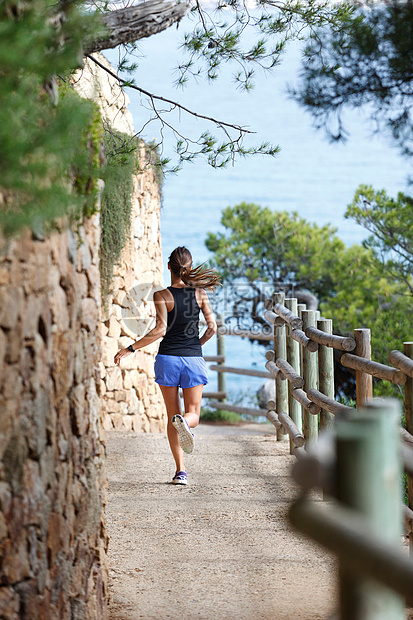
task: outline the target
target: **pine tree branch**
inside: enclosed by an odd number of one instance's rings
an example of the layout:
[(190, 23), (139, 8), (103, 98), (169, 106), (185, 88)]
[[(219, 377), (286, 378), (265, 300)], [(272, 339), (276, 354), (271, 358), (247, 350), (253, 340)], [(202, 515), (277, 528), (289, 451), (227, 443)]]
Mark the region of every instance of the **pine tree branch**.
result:
[(157, 100), (170, 104), (179, 109), (186, 112), (192, 116), (212, 122), (225, 131), (225, 128), (235, 129), (237, 131), (241, 134), (250, 134), (257, 133), (240, 126), (218, 120), (212, 117), (206, 116), (193, 111), (180, 104), (177, 102), (152, 93), (123, 79), (106, 67), (90, 54), (85, 54), (85, 56), (96, 64), (114, 78), (119, 81), (119, 83), (128, 87), (134, 89), (148, 97), (151, 101), (154, 109), (156, 111), (154, 101)]
[(164, 30), (173, 24), (180, 21), (191, 9), (189, 2), (176, 2), (172, 0), (148, 0), (137, 5), (128, 7), (102, 14), (101, 19), (108, 32), (100, 39), (86, 43), (84, 51), (86, 55), (90, 53), (116, 47), (121, 44), (133, 42), (150, 36)]

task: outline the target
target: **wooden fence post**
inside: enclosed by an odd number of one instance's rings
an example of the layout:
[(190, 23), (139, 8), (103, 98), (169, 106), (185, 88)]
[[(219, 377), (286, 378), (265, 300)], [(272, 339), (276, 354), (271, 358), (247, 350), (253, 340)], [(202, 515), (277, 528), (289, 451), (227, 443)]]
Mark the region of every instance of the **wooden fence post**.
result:
[[(276, 412), (289, 414), (288, 401), (288, 391), (287, 380), (276, 378)], [(280, 358), (287, 359), (286, 334), (286, 326), (284, 325), (278, 327), (274, 323), (274, 343), (275, 359)], [(284, 304), (285, 295), (283, 292), (273, 293), (273, 302), (276, 303)], [(277, 429), (277, 440), (282, 440), (285, 438), (286, 432), (282, 426), (281, 428)]]
[[(219, 328), (217, 334), (217, 355), (225, 357), (225, 338), (224, 334), (219, 333)], [(226, 393), (226, 374), (223, 372), (218, 372), (218, 392)], [(218, 324), (224, 325), (224, 318), (221, 313), (218, 317)], [(221, 362), (218, 362), (218, 365), (224, 365), (225, 361)], [(220, 400), (225, 401), (225, 398), (221, 398)]]
[[(372, 376), (366, 373), (360, 371), (356, 371), (356, 399), (357, 409), (368, 403), (373, 397), (373, 385)], [(362, 328), (354, 329), (354, 336), (356, 343), (355, 355), (371, 360), (371, 334), (370, 329)]]
[[(297, 373), (300, 374), (300, 347), (299, 343), (291, 338), (290, 335), (292, 330), (291, 326), (287, 326), (287, 360)], [(292, 384), (288, 381), (289, 407), (289, 415), (301, 433), (302, 430), (302, 413), (300, 404), (292, 395), (294, 388)], [(297, 299), (293, 298), (287, 298), (285, 301), (285, 305), (293, 314), (297, 315)], [(294, 454), (294, 450), (295, 446), (291, 438), (290, 439), (290, 454)]]
[[(319, 376), (319, 391), (328, 397), (334, 399), (335, 394), (334, 379), (334, 349), (325, 345), (320, 344), (318, 352)], [(333, 425), (334, 415), (323, 409), (320, 415), (320, 426), (321, 430), (330, 430)], [(317, 328), (329, 334), (333, 333), (331, 319), (321, 319), (317, 321)]]
[[(307, 392), (310, 388), (317, 389), (318, 385), (318, 356), (317, 352), (312, 352), (303, 347), (303, 368), (304, 388)], [(303, 433), (306, 440), (306, 448), (317, 441), (318, 434), (318, 416), (311, 415), (308, 411), (304, 410), (303, 415)], [(303, 310), (301, 316), (303, 323), (303, 332), (309, 326), (316, 327), (316, 314), (314, 310)]]
[[(413, 378), (407, 375), (407, 380), (405, 384), (405, 404), (406, 430), (413, 436)], [(408, 502), (409, 508), (413, 510), (413, 477), (409, 474), (407, 474), (408, 486)], [(413, 342), (403, 342), (403, 354), (413, 360)], [(409, 543), (410, 553), (413, 557), (413, 532), (410, 532), (409, 537)]]
[[(306, 304), (297, 304), (297, 314), (302, 320), (302, 312), (306, 310)], [(300, 375), (303, 376), (303, 347), (299, 346), (300, 358)], [(304, 414), (304, 409), (302, 409), (302, 417)]]
[[(401, 525), (401, 489), (400, 484), (401, 466), (399, 456), (399, 406), (396, 400), (388, 399), (380, 404), (373, 403), (349, 420), (337, 420), (336, 425), (337, 459), (337, 496), (340, 501), (364, 515), (372, 534), (400, 549)], [(340, 575), (340, 620), (402, 620), (404, 616), (404, 602), (401, 596), (380, 584), (352, 572), (341, 563), (339, 571)]]

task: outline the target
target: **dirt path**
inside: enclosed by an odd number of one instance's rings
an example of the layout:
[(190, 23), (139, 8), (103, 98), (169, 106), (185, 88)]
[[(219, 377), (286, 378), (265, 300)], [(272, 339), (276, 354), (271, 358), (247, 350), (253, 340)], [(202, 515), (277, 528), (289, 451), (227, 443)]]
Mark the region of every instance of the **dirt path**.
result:
[(168, 483), (174, 471), (166, 437), (152, 434), (135, 435), (117, 432), (109, 433), (107, 442), (109, 483), (107, 519), (110, 538), (109, 557), (110, 566), (111, 620), (163, 619), (200, 620), (266, 620), (327, 619), (334, 609), (334, 563), (330, 557), (292, 531), (285, 518), (286, 511), (296, 492), (288, 472), (295, 457), (288, 456), (288, 444), (276, 442), (271, 426), (249, 425), (238, 427), (200, 425), (196, 431), (196, 453), (186, 458), (189, 480), (188, 487), (177, 487)]

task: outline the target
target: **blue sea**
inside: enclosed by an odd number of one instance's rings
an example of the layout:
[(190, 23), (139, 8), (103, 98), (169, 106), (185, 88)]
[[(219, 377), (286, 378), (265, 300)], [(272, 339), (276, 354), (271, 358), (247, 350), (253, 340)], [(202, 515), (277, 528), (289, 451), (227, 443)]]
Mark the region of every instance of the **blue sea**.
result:
[[(139, 65), (134, 74), (137, 84), (152, 93), (175, 100), (201, 114), (245, 126), (256, 132), (249, 142), (257, 144), (267, 140), (282, 147), (277, 157), (255, 156), (240, 160), (225, 169), (212, 169), (202, 158), (188, 164), (176, 175), (167, 176), (164, 183), (161, 227), (166, 286), (170, 283), (166, 265), (169, 254), (177, 245), (186, 245), (191, 251), (196, 263), (206, 260), (210, 255), (204, 244), (207, 232), (222, 230), (220, 219), (223, 208), (245, 201), (257, 203), (275, 210), (297, 211), (301, 216), (320, 225), (331, 223), (337, 228), (337, 233), (346, 244), (360, 243), (366, 235), (364, 229), (344, 217), (346, 206), (351, 202), (356, 188), (362, 183), (371, 184), (377, 189), (385, 188), (390, 195), (407, 190), (407, 178), (412, 170), (385, 135), (378, 134), (366, 111), (351, 111), (345, 116), (349, 135), (347, 143), (331, 143), (322, 131), (314, 130), (310, 116), (287, 96), (287, 85), (296, 83), (300, 66), (300, 47), (293, 43), (287, 50), (281, 64), (270, 76), (260, 72), (256, 74), (254, 90), (248, 93), (237, 90), (229, 66), (223, 67), (220, 78), (211, 85), (203, 79), (191, 80), (184, 90), (174, 87), (177, 66), (182, 60), (184, 52), (180, 48), (185, 32), (190, 30), (191, 23), (184, 20), (179, 28), (174, 27), (140, 42)], [(227, 365), (264, 369), (264, 347), (229, 335), (226, 339)], [(264, 379), (227, 374), (227, 386), (231, 401), (253, 402), (254, 394)], [(176, 111), (165, 118), (183, 135), (195, 138), (207, 129), (219, 137), (219, 131), (209, 123)], [(146, 123), (149, 113), (144, 98), (135, 91), (128, 89), (136, 131)], [(146, 126), (142, 135), (146, 141), (160, 140), (160, 124), (155, 122)], [(164, 128), (164, 155), (173, 155), (174, 140), (170, 130)], [(214, 339), (204, 346), (204, 354), (211, 355), (217, 351)], [(209, 389), (216, 389), (216, 373), (211, 372)], [(115, 66), (117, 58), (113, 52), (104, 53)]]

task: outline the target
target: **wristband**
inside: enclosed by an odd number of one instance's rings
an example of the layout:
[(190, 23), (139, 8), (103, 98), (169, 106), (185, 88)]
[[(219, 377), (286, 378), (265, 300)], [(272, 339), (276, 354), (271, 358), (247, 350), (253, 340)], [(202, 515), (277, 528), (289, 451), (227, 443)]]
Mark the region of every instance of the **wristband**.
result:
[(127, 348), (130, 352), (134, 353), (135, 352), (133, 348), (133, 345), (132, 344), (127, 347)]

